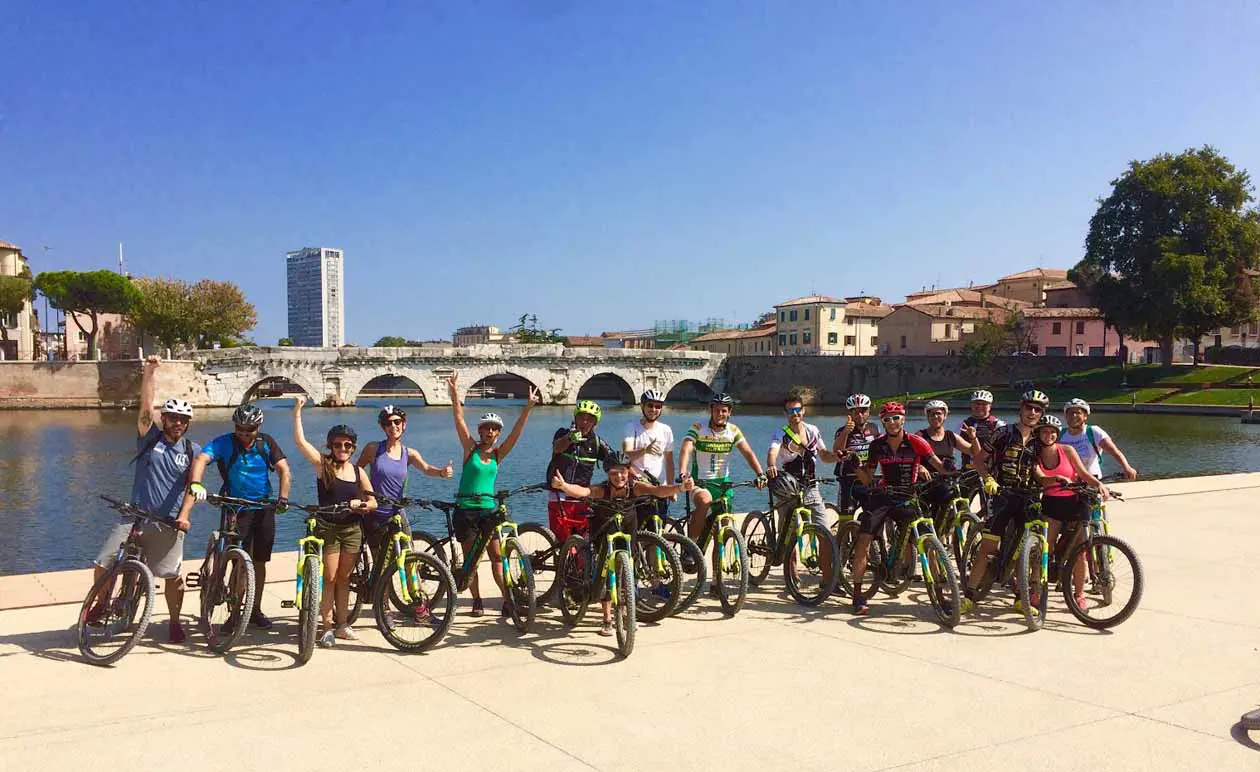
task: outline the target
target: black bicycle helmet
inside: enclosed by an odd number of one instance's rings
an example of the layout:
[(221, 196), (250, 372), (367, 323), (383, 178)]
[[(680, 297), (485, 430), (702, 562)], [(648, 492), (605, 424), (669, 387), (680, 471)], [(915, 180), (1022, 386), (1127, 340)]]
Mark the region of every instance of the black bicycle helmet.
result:
[(615, 467), (628, 467), (632, 464), (629, 457), (626, 453), (619, 451), (615, 451), (607, 457), (604, 462), (604, 468), (606, 472)]
[(734, 400), (728, 393), (723, 392), (721, 393), (715, 393), (709, 401), (710, 406), (717, 405), (723, 405), (734, 408)]
[(357, 433), (352, 427), (344, 424), (338, 424), (329, 429), (325, 439), (330, 446), (336, 437), (343, 437), (347, 438), (357, 445), (358, 438)]
[(395, 406), (391, 404), (384, 407), (378, 414), (378, 424), (383, 426), (391, 416), (395, 416), (405, 421), (407, 417), (407, 413), (403, 408)]
[(233, 423), (238, 426), (259, 426), (263, 423), (264, 419), (263, 411), (258, 407), (250, 402), (239, 406), (234, 412), (232, 418)]

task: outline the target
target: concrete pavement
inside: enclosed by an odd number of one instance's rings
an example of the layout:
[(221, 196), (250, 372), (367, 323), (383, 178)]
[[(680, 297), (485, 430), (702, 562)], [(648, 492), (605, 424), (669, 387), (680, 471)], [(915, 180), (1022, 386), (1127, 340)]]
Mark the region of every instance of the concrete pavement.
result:
[[(1110, 770), (1191, 769), (1260, 770), (1260, 737), (1235, 728), (1239, 715), (1260, 705), (1260, 601), (1251, 589), (1260, 555), (1256, 515), (1260, 474), (1118, 484), (1129, 500), (1110, 509), (1115, 531), (1132, 543), (1144, 562), (1147, 590), (1134, 618), (1111, 632), (1097, 633), (1075, 623), (1055, 596), (1045, 630), (1028, 634), (1007, 599), (989, 601), (951, 633), (938, 627), (915, 589), (897, 599), (876, 598), (870, 617), (854, 618), (837, 602), (809, 611), (790, 604), (777, 571), (737, 618), (727, 620), (707, 598), (695, 612), (641, 629), (631, 658), (616, 662), (608, 639), (597, 637), (593, 614), (572, 632), (552, 613), (541, 615), (537, 632), (521, 637), (491, 617), (460, 616), (445, 642), (429, 654), (402, 656), (385, 645), (368, 619), (357, 625), (363, 641), (316, 652), (310, 664), (296, 668), (294, 612), (279, 609), (293, 583), (269, 583), (264, 607), (278, 622), (271, 632), (253, 631), (226, 658), (209, 654), (196, 634), (183, 647), (165, 644), (165, 608), (161, 601), (147, 639), (115, 667), (100, 669), (79, 662), (72, 627), (86, 585), (84, 574), (0, 578), (0, 682), (9, 698), (0, 705), (0, 770), (183, 766), (199, 769), (540, 769), (687, 769), (998, 770), (1042, 757), (1054, 764)], [(277, 562), (271, 576), (288, 577), (290, 565)]]

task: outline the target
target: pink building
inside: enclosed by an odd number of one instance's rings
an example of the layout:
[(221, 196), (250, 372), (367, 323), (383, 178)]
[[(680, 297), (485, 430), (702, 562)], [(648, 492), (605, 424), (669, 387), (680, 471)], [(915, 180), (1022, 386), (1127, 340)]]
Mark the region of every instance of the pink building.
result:
[[(1104, 323), (1101, 312), (1095, 308), (1025, 308), (1020, 311), (1030, 327), (1033, 352), (1045, 356), (1118, 356), (1121, 342), (1116, 329)], [(1124, 344), (1128, 352), (1128, 361), (1132, 363), (1151, 361), (1152, 354), (1158, 360), (1159, 351), (1157, 343), (1125, 339)]]

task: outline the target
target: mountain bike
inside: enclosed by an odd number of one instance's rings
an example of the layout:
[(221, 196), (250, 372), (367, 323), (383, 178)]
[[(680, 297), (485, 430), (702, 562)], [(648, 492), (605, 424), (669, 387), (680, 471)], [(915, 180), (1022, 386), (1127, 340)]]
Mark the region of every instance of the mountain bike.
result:
[[(780, 491), (793, 501), (788, 521), (780, 534), (773, 491), (770, 495), (767, 512), (750, 512), (742, 524), (742, 535), (747, 546), (750, 585), (757, 587), (765, 580), (773, 566), (783, 565), (785, 586), (798, 605), (815, 606), (825, 601), (835, 589), (838, 581), (839, 549), (832, 531), (813, 523), (813, 510), (805, 504), (805, 494), (816, 485), (836, 482), (835, 478), (808, 478), (798, 481), (792, 478), (790, 483), (779, 483)], [(776, 480), (785, 479), (786, 473), (781, 473)]]
[[(668, 539), (652, 530), (639, 527), (633, 532), (630, 548), (636, 582), (635, 588), (636, 618), (639, 622), (654, 623), (674, 614), (682, 598), (683, 570), (680, 557)], [(602, 512), (616, 512), (626, 519), (649, 504), (655, 512), (657, 499), (651, 495), (627, 498), (594, 500), (593, 507)]]
[(119, 544), (111, 566), (91, 587), (81, 607), (77, 623), (78, 647), (85, 660), (92, 665), (107, 666), (119, 660), (133, 649), (144, 634), (150, 622), (156, 595), (154, 577), (144, 561), (144, 554), (138, 538), (146, 526), (175, 528), (175, 518), (157, 515), (103, 494), (100, 499), (123, 516), (133, 518), (130, 530), (125, 540)]
[[(1017, 595), (1017, 608), (1021, 611), (1030, 630), (1040, 630), (1044, 624), (1048, 598), (1048, 579), (1050, 575), (1050, 547), (1048, 541), (1048, 521), (1042, 518), (1041, 487), (1024, 488), (1004, 487), (990, 499), (994, 512), (1000, 512), (1012, 497), (1025, 501), (1024, 520), (1022, 529), (1014, 519), (1001, 539), (1001, 546), (995, 559), (991, 559), (985, 574), (975, 586), (972, 600), (979, 601), (986, 597), (996, 582), (1006, 583), (1014, 578)], [(964, 554), (968, 577), (967, 584), (971, 586), (970, 575), (975, 569), (975, 562), (983, 534), (977, 530), (969, 538)]]
[(971, 534), (983, 529), (983, 520), (972, 511), (969, 491), (979, 485), (979, 473), (971, 469), (943, 474), (937, 474), (933, 481), (927, 484), (925, 495), (940, 496), (948, 501), (931, 507), (938, 537), (949, 553), (953, 556), (957, 570), (960, 575), (965, 571), (963, 550)]
[[(498, 539), (501, 551), (501, 563), (505, 588), (504, 604), (516, 629), (524, 634), (533, 625), (536, 607), (536, 591), (532, 563), (518, 539), (518, 525), (509, 519), (507, 500), (515, 495), (546, 490), (542, 485), (532, 485), (491, 494), (497, 503), (497, 508), (485, 511), (476, 537), (468, 554), (461, 556), (461, 547), (454, 534), (453, 515), (457, 507), (456, 503), (430, 500), (422, 503), (429, 508), (444, 512), (447, 528), (447, 537), (441, 539), (426, 531), (414, 531), (412, 537), (421, 547), (422, 551), (432, 554), (451, 568), (456, 592), (463, 592), (469, 588), (483, 554), (492, 539)], [(439, 589), (434, 601), (440, 601), (443, 590)]]
[[(697, 488), (702, 484), (718, 488), (723, 495), (715, 497), (709, 508), (698, 545), (702, 554), (707, 553), (711, 542), (713, 546), (712, 567), (712, 583), (726, 616), (737, 615), (745, 600), (749, 583), (749, 557), (743, 536), (735, 526), (734, 518), (730, 511), (730, 493), (734, 488), (756, 486), (756, 480), (733, 483), (728, 481), (696, 480)], [(691, 494), (685, 497), (685, 515), (680, 518), (665, 517), (668, 526), (685, 535), (692, 513)]]
[(591, 600), (609, 599), (620, 658), (626, 658), (632, 653), (635, 641), (637, 609), (631, 535), (625, 532), (622, 512), (615, 510), (589, 537), (574, 533), (560, 548), (558, 602), (565, 623), (571, 627), (578, 624)]
[(680, 580), (678, 591), (678, 601), (671, 614), (676, 615), (686, 610), (696, 601), (703, 589), (707, 576), (707, 568), (703, 553), (698, 545), (687, 535), (667, 528), (665, 519), (661, 513), (658, 500), (653, 499), (651, 507), (645, 507), (651, 514), (639, 517), (639, 531), (653, 533), (664, 539), (679, 560)]
[[(1106, 629), (1123, 623), (1136, 611), (1144, 591), (1144, 575), (1141, 563), (1133, 548), (1126, 541), (1111, 534), (1106, 514), (1106, 505), (1097, 489), (1081, 484), (1069, 486), (1084, 498), (1090, 510), (1090, 517), (1084, 525), (1083, 533), (1075, 542), (1067, 546), (1066, 554), (1060, 564), (1061, 583), (1069, 612), (1082, 623), (1094, 629)], [(1073, 575), (1073, 566), (1084, 561), (1084, 585), (1078, 586)], [(1108, 490), (1112, 499), (1123, 502), (1123, 496), (1118, 491)]]
[(301, 665), (309, 662), (315, 648), (323, 587), (322, 558), (324, 540), (317, 536), (316, 531), (322, 517), (340, 515), (352, 511), (348, 503), (340, 503), (328, 506), (288, 504), (289, 510), (306, 514), (306, 534), (298, 540), (299, 554), (297, 561), (295, 599), (282, 601), (282, 608), (298, 610), (298, 660)]
[(220, 507), (220, 527), (208, 537), (205, 556), (198, 571), (188, 573), (184, 580), (188, 589), (198, 589), (200, 597), (199, 627), (206, 636), (208, 648), (217, 653), (224, 653), (237, 644), (245, 632), (247, 619), (254, 606), (256, 588), (254, 566), (251, 557), (244, 547), (236, 526), (238, 514), (244, 510), (258, 507), (257, 501), (211, 494), (206, 499), (209, 504)]
[[(868, 552), (868, 570), (874, 565), (872, 572), (874, 585), (893, 598), (906, 590), (914, 579), (916, 563), (925, 585), (930, 605), (944, 626), (951, 628), (960, 622), (963, 596), (956, 570), (937, 534), (933, 519), (924, 515), (921, 497), (923, 486), (913, 486), (880, 488), (878, 493), (889, 497), (888, 505), (908, 513), (908, 517), (887, 517), (871, 542), (872, 554)], [(848, 552), (841, 551), (841, 574), (847, 569), (851, 572), (852, 546)], [(855, 543), (859, 524), (855, 521), (846, 525), (845, 529), (853, 532), (851, 538), (846, 538), (846, 545)]]

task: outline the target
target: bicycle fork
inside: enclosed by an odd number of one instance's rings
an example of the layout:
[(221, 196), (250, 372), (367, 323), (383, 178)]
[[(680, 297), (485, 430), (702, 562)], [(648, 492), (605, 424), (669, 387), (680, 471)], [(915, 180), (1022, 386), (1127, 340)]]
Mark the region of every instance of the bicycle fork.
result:
[[(300, 555), (297, 565), (296, 596), (292, 607), (301, 611), (304, 586), (304, 567), (308, 559), (319, 557), (322, 553), (324, 541), (311, 533), (299, 540)], [(323, 587), (323, 573), (321, 569), (318, 578), (319, 583), (317, 595), (322, 595)]]

